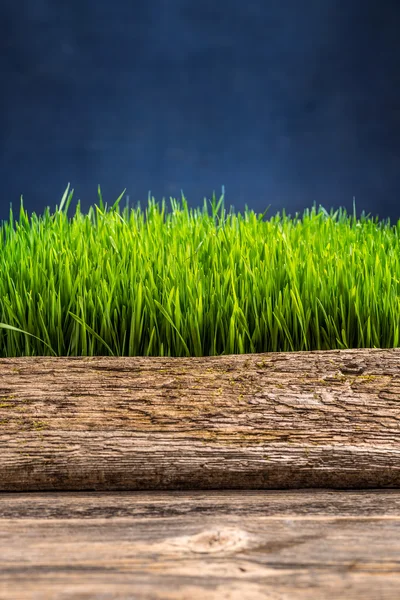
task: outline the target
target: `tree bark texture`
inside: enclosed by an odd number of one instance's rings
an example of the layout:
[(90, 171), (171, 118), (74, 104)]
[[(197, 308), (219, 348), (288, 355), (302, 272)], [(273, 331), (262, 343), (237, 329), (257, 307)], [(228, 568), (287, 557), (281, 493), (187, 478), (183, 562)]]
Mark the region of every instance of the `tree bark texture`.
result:
[(348, 489), (400, 487), (400, 349), (354, 349), (346, 350), (252, 354), (194, 358), (128, 357), (30, 357), (0, 359), (0, 491), (75, 491), (336, 488)]

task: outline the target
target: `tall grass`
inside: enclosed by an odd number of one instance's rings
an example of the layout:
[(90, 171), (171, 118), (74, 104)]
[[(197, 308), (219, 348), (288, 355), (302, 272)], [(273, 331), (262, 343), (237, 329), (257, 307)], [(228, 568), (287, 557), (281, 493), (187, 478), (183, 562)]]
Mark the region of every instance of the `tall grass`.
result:
[(304, 211), (302, 219), (277, 215), (266, 222), (246, 207), (244, 215), (225, 212), (223, 195), (219, 200), (213, 194), (210, 216), (206, 200), (202, 211), (189, 209), (182, 194), (182, 206), (171, 198), (172, 213), (167, 213), (164, 199), (161, 208), (150, 198), (144, 215), (140, 208), (119, 210), (121, 195), (108, 212), (99, 191), (99, 205), (82, 215), (78, 201), (74, 217), (68, 220), (67, 211), (74, 194), (67, 189), (53, 216), (47, 207), (43, 217), (28, 217), (21, 202), (19, 221), (14, 221), (11, 207), (9, 221), (1, 224), (2, 240), (0, 262), (0, 357), (49, 355), (62, 356), (104, 355), (133, 356), (191, 356), (369, 347), (391, 348), (399, 346), (400, 306), (400, 218), (396, 226), (371, 221), (362, 214), (360, 221), (341, 210), (328, 214), (323, 208)]

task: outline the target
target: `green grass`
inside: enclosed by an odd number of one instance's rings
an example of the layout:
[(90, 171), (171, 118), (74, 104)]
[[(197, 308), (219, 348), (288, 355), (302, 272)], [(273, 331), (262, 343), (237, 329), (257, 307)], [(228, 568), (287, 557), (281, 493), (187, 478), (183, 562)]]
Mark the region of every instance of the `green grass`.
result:
[(67, 188), (60, 205), (52, 216), (48, 207), (39, 219), (34, 212), (30, 220), (21, 203), (19, 221), (15, 221), (10, 207), (10, 220), (1, 224), (0, 289), (0, 356), (191, 356), (355, 348), (393, 348), (399, 345), (400, 309), (400, 219), (395, 226), (365, 218), (348, 217), (345, 211), (305, 210), (302, 219), (277, 215), (267, 221), (246, 207), (244, 215), (225, 212), (223, 195), (218, 202), (213, 194), (210, 216), (206, 200), (202, 209), (190, 210), (182, 194), (182, 206), (171, 198), (172, 214), (149, 198), (145, 214), (139, 209), (118, 209), (123, 193), (108, 211), (99, 191), (99, 203), (84, 216), (78, 203), (73, 219), (66, 215), (74, 193)]

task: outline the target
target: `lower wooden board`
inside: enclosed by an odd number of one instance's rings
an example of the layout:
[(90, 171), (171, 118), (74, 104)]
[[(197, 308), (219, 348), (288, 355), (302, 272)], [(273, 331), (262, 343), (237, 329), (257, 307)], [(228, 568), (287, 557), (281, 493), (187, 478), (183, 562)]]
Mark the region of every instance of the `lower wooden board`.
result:
[(400, 490), (337, 491), (339, 490), (311, 490), (292, 491), (195, 491), (91, 493), (87, 492), (37, 493), (0, 493), (0, 600), (94, 599), (177, 600), (255, 600), (262, 599), (285, 600), (398, 600), (400, 596)]

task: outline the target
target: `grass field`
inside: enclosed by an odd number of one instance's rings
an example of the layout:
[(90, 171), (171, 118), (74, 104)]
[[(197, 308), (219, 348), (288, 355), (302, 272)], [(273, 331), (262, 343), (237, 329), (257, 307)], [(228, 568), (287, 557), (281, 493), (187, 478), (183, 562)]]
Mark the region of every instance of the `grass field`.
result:
[(87, 215), (81, 214), (79, 201), (72, 219), (66, 215), (74, 194), (68, 187), (59, 206), (52, 215), (48, 207), (39, 218), (34, 212), (29, 219), (21, 201), (19, 220), (15, 222), (11, 208), (9, 221), (3, 221), (1, 227), (2, 242), (0, 266), (0, 357), (35, 356), (191, 356), (353, 348), (394, 348), (399, 346), (400, 314), (400, 218), (396, 225), (366, 218), (347, 217), (346, 211), (305, 210), (302, 218), (277, 214), (268, 221), (246, 208), (243, 215), (225, 211), (223, 195), (218, 201), (213, 194), (210, 216), (206, 199), (202, 209), (189, 209), (183, 195), (181, 204), (171, 198), (171, 213), (150, 198), (146, 210), (126, 208), (120, 213), (121, 195), (108, 211), (99, 190), (99, 206), (91, 207)]

